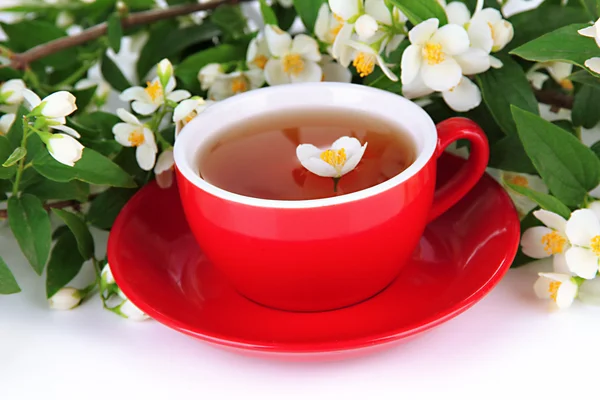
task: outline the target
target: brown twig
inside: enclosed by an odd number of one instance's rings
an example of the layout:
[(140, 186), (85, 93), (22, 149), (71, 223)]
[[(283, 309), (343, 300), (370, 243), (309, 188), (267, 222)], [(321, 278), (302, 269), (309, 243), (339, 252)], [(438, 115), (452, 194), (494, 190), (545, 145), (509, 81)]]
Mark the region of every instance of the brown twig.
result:
[(537, 100), (541, 103), (547, 104), (552, 106), (554, 111), (561, 108), (568, 109), (572, 109), (573, 107), (574, 100), (573, 96), (561, 92), (549, 90), (534, 90), (535, 95)]
[[(53, 208), (61, 209), (71, 207), (77, 208), (83, 203), (73, 200), (64, 200), (66, 201), (61, 201), (50, 203), (44, 204), (44, 208), (48, 211)], [(6, 209), (0, 209), (0, 219), (4, 219), (8, 218), (7, 211)], [(90, 201), (97, 197), (97, 194), (93, 194), (88, 197), (88, 201)]]
[[(11, 63), (6, 65), (15, 69), (22, 70), (26, 69), (30, 63), (58, 52), (69, 48), (77, 46), (100, 37), (107, 33), (108, 26), (107, 21), (89, 28), (76, 35), (60, 38), (34, 47), (22, 53), (15, 53), (11, 55)], [(207, 2), (170, 7), (171, 8), (153, 10), (129, 14), (120, 21), (124, 29), (190, 14), (194, 12), (209, 10), (214, 9), (221, 5), (228, 4), (234, 4), (251, 0), (211, 0)]]

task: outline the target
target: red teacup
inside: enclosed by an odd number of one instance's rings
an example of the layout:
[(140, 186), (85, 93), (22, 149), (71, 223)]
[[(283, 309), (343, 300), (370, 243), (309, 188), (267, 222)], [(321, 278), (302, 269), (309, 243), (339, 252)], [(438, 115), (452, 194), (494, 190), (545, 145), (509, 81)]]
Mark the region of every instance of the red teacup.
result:
[[(224, 273), (239, 292), (255, 302), (274, 308), (295, 311), (321, 311), (334, 309), (358, 303), (380, 292), (396, 278), (416, 247), (427, 223), (442, 214), (464, 196), (482, 176), (487, 164), (489, 151), (486, 136), (474, 122), (463, 118), (452, 118), (435, 126), (431, 119), (420, 107), (400, 96), (364, 86), (335, 83), (312, 83), (278, 86), (248, 92), (220, 102), (198, 116), (182, 130), (177, 140), (174, 151), (180, 195), (187, 219), (198, 242), (211, 262)], [(199, 151), (210, 139), (249, 118), (270, 113), (311, 110), (316, 108), (365, 112), (396, 123), (401, 130), (411, 135), (417, 148), (417, 158), (409, 168), (390, 180), (362, 191), (327, 199), (295, 201), (281, 201), (252, 198), (231, 193), (209, 184), (200, 177), (197, 168)], [(450, 182), (435, 193), (436, 160), (447, 146), (460, 138), (471, 141), (471, 155), (467, 164)]]

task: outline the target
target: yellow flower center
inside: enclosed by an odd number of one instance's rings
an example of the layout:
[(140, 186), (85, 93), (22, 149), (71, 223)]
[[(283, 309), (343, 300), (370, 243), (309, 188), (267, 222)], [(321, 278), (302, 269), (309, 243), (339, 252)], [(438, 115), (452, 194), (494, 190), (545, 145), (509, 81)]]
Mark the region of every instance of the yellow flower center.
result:
[(233, 79), (231, 83), (231, 91), (235, 94), (237, 94), (248, 91), (248, 84), (245, 78), (240, 76)]
[(183, 120), (184, 121), (184, 125), (190, 122), (197, 116), (197, 112), (196, 111), (192, 111), (191, 113), (186, 116)]
[(442, 63), (445, 59), (445, 55), (442, 49), (442, 45), (437, 43), (433, 43), (427, 42), (424, 47), (423, 45), (422, 54), (429, 65), (434, 65)]
[(563, 79), (560, 83), (560, 85), (563, 89), (571, 91), (574, 89), (574, 86), (571, 80), (567, 79)]
[(148, 81), (147, 86), (145, 90), (153, 102), (157, 100), (160, 96), (161, 98), (163, 94), (162, 86), (158, 80), (153, 82)]
[(566, 243), (566, 239), (556, 231), (551, 231), (553, 232), (547, 234), (542, 237), (541, 242), (544, 246), (544, 250), (550, 255), (562, 253), (564, 249)]
[(344, 148), (340, 148), (342, 149), (336, 150), (329, 149), (322, 152), (320, 156), (321, 159), (332, 166), (338, 171), (345, 163), (347, 159), (346, 153)]
[(513, 184), (514, 185), (524, 187), (528, 187), (529, 185), (528, 179), (525, 177), (520, 175), (516, 175), (508, 179), (508, 182)]
[(558, 291), (562, 283), (558, 281), (554, 281), (549, 284), (548, 292), (550, 293), (550, 298), (554, 301), (556, 301), (557, 297)]
[(372, 54), (361, 52), (353, 59), (353, 65), (356, 69), (360, 76), (363, 77), (370, 75), (374, 70), (376, 62), (376, 57)]
[(268, 60), (268, 58), (264, 55), (258, 55), (258, 56), (254, 58), (253, 63), (254, 64), (259, 68), (264, 70), (266, 64)]
[(600, 235), (598, 236), (596, 236), (591, 239), (591, 248), (594, 253), (599, 257), (600, 257)]
[(131, 144), (132, 146), (137, 147), (143, 144), (145, 140), (144, 135), (142, 132), (136, 131), (132, 131), (134, 132), (131, 132), (128, 138), (128, 140)]
[(304, 70), (305, 66), (304, 60), (302, 58), (300, 54), (292, 53), (285, 55), (283, 61), (283, 67), (285, 72), (292, 75), (296, 76), (300, 74)]

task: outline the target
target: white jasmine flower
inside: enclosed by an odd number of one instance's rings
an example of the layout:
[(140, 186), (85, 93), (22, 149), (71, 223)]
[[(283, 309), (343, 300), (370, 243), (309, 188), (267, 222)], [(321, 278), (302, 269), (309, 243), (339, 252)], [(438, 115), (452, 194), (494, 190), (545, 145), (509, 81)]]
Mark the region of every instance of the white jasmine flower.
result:
[(191, 122), (197, 115), (203, 112), (206, 108), (215, 103), (215, 102), (210, 100), (206, 101), (202, 98), (196, 96), (189, 99), (185, 100), (178, 104), (174, 111), (173, 116), (173, 121), (176, 126), (176, 136), (187, 123)]
[(254, 70), (242, 71), (238, 71), (218, 76), (213, 83), (209, 90), (208, 95), (211, 100), (215, 101), (219, 101), (247, 91), (262, 87), (265, 81), (265, 76), (262, 70), (258, 69), (252, 69)]
[(566, 233), (567, 221), (562, 217), (557, 214), (544, 210), (537, 210), (532, 214), (546, 226), (533, 227), (526, 230), (521, 239), (522, 252), (529, 257), (539, 259), (553, 256), (553, 261), (554, 271), (558, 273), (568, 273), (570, 269), (565, 254), (570, 250), (570, 243)]
[(4, 114), (0, 119), (0, 136), (2, 136), (8, 133), (11, 127), (15, 120), (16, 116), (14, 113)]
[(343, 26), (344, 22), (342, 18), (331, 11), (328, 5), (325, 3), (320, 7), (315, 25), (315, 33), (318, 39), (322, 42), (331, 45), (333, 44)]
[(331, 56), (327, 55), (323, 55), (320, 64), (323, 74), (322, 80), (326, 82), (339, 82), (350, 83), (352, 79), (352, 74), (349, 69), (343, 66), (334, 60)]
[(356, 68), (359, 75), (363, 77), (370, 75), (374, 70), (376, 65), (380, 67), (382, 71), (391, 81), (398, 81), (398, 78), (385, 63), (379, 52), (368, 45), (360, 42), (352, 41), (348, 41), (348, 46), (354, 49), (352, 65)]
[(176, 86), (176, 82), (174, 77), (170, 78), (166, 86), (162, 85), (159, 76), (152, 81), (147, 83), (147, 87), (132, 87), (125, 90), (120, 96), (121, 100), (126, 101), (132, 101), (132, 107), (135, 112), (142, 115), (149, 115), (153, 113), (168, 100), (177, 103), (191, 96), (189, 92), (185, 90), (174, 90)]
[(129, 300), (125, 300), (118, 308), (119, 313), (124, 317), (136, 321), (141, 321), (149, 319), (149, 317), (134, 304)]
[(0, 104), (7, 104), (11, 105), (18, 104), (22, 102), (24, 98), (23, 93), (26, 88), (25, 83), (20, 79), (12, 79), (7, 81), (0, 86)]
[(152, 169), (155, 164), (156, 156), (158, 150), (153, 133), (148, 127), (144, 125), (132, 114), (119, 107), (117, 114), (123, 122), (116, 124), (113, 128), (113, 133), (117, 142), (126, 147), (136, 147), (136, 158), (139, 165), (142, 169), (148, 171)]
[(537, 90), (541, 89), (544, 83), (549, 77), (545, 74), (538, 72), (541, 69), (546, 69), (554, 81), (567, 90), (573, 90), (573, 84), (569, 77), (572, 73), (574, 65), (562, 62), (547, 62), (545, 63), (537, 63), (528, 71), (527, 76), (528, 79)]
[(224, 70), (221, 64), (216, 63), (208, 64), (201, 69), (198, 74), (198, 79), (201, 85), (202, 90), (209, 90), (212, 85), (216, 79), (218, 77), (224, 74)]
[(570, 249), (566, 251), (566, 259), (569, 269), (578, 276), (585, 279), (592, 279), (596, 277), (600, 267), (600, 221), (594, 211), (589, 209), (582, 209), (573, 212), (566, 224), (566, 234), (572, 245)]
[(578, 286), (577, 284), (570, 275), (554, 273), (540, 273), (538, 279), (534, 285), (534, 290), (537, 296), (541, 299), (551, 299), (558, 308), (561, 309), (567, 308), (572, 304), (578, 293)]
[(362, 146), (358, 139), (349, 137), (342, 137), (334, 142), (329, 149), (320, 149), (313, 145), (309, 144), (302, 144), (297, 147), (296, 152), (297, 157), (304, 168), (317, 175), (323, 177), (327, 177), (338, 178), (353, 170), (358, 164), (362, 158), (367, 146), (367, 142)]
[[(458, 112), (465, 112), (475, 108), (481, 104), (482, 96), (479, 87), (467, 77), (462, 76), (457, 86), (441, 92), (444, 100), (449, 107)], [(425, 85), (420, 75), (418, 76), (410, 83), (402, 87), (403, 94), (406, 98), (411, 99), (422, 97), (430, 94), (435, 91)]]
[[(589, 27), (579, 30), (578, 33), (583, 36), (588, 37), (594, 38), (594, 39), (600, 48), (600, 18), (595, 23), (595, 24)], [(585, 66), (594, 72), (600, 74), (600, 57), (593, 57), (585, 61)]]
[[(264, 70), (268, 61), (271, 56), (266, 39), (261, 31), (255, 38), (253, 38), (250, 43), (247, 52), (246, 62), (249, 69), (257, 69)], [(202, 86), (206, 86), (205, 90), (212, 85), (212, 83), (217, 76), (224, 74), (219, 64), (208, 64), (211, 66), (208, 70), (204, 72), (205, 76), (209, 76), (210, 84), (204, 85)], [(204, 81), (206, 82), (208, 78), (204, 77)], [(211, 74), (211, 68), (213, 72)]]
[(318, 44), (313, 38), (303, 34), (298, 35), (293, 39), (288, 33), (283, 31), (277, 27), (269, 25), (265, 29), (266, 38), (272, 57), (267, 63), (265, 67), (265, 77), (268, 84), (272, 86), (281, 84), (303, 82), (319, 82), (322, 78), (322, 70), (318, 63), (321, 59)]
[(28, 89), (23, 89), (23, 95), (27, 107), (31, 110), (38, 113), (56, 123), (63, 124), (67, 123), (65, 117), (73, 113), (77, 109), (75, 96), (66, 91), (61, 91), (53, 93), (41, 100), (35, 93)]
[(439, 28), (439, 20), (433, 18), (420, 23), (409, 32), (409, 37), (411, 44), (405, 51), (402, 58), (402, 83), (406, 85), (410, 83), (420, 75), (425, 85), (436, 91), (445, 91), (457, 86), (460, 82), (463, 73), (461, 66), (453, 57), (466, 52), (469, 47), (469, 38), (466, 31), (461, 26), (449, 24)]
[[(54, 159), (63, 164), (72, 167), (77, 161), (81, 159), (84, 147), (73, 137), (67, 134), (52, 134), (45, 140), (48, 151)], [(63, 126), (62, 126), (64, 128), (68, 128)]]
[(80, 304), (82, 300), (82, 295), (80, 290), (70, 287), (66, 287), (61, 289), (48, 300), (50, 308), (58, 310), (69, 310), (74, 308)]

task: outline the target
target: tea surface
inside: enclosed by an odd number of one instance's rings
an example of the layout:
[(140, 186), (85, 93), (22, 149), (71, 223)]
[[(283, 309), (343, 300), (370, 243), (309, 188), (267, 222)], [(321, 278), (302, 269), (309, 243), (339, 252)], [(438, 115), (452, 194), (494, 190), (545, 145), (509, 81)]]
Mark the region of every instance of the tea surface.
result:
[[(208, 182), (224, 190), (250, 197), (275, 200), (306, 200), (332, 197), (359, 191), (384, 182), (404, 171), (415, 159), (415, 149), (411, 138), (387, 121), (367, 115), (345, 111), (316, 110), (263, 116), (248, 120), (223, 132), (200, 153), (198, 163), (200, 176)], [(306, 170), (296, 157), (296, 147), (300, 144), (312, 144), (323, 149), (327, 148), (337, 139), (344, 136), (356, 137), (362, 144), (368, 143), (366, 151), (358, 166), (340, 179), (335, 192), (332, 178), (320, 177)]]

